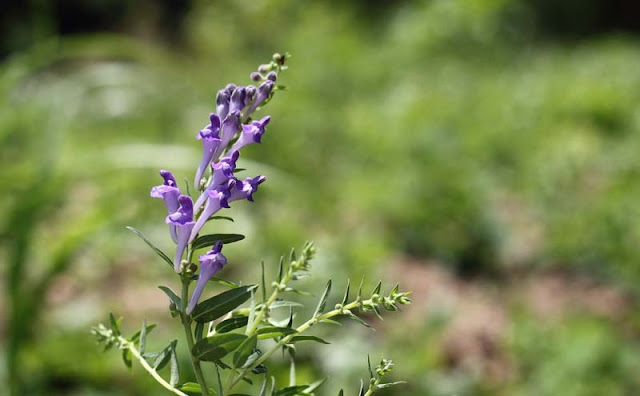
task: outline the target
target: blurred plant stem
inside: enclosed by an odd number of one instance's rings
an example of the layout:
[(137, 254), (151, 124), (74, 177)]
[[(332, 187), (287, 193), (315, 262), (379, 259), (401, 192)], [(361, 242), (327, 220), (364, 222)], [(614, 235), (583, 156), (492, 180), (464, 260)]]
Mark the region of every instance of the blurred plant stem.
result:
[[(194, 341), (192, 333), (191, 320), (190, 316), (185, 313), (186, 312), (189, 296), (188, 292), (190, 280), (186, 275), (182, 280), (182, 293), (181, 297), (182, 305), (180, 313), (181, 319), (184, 329), (189, 353), (197, 381), (201, 388), (202, 395), (208, 396), (208, 389), (202, 370), (200, 362), (193, 354)], [(189, 262), (191, 258), (191, 250), (189, 253)]]

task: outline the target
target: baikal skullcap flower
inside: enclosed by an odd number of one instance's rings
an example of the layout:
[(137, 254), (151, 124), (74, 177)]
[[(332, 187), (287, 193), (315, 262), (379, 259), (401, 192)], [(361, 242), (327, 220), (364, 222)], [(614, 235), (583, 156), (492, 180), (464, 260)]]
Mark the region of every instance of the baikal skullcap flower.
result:
[(241, 114), (239, 110), (233, 110), (235, 111), (230, 111), (222, 123), (220, 134), (221, 141), (219, 146), (214, 153), (213, 157), (214, 161), (220, 156), (229, 143), (240, 129), (240, 116)]
[(193, 216), (194, 216), (192, 199), (186, 195), (179, 195), (178, 200), (179, 206), (177, 210), (166, 217), (166, 223), (175, 227), (177, 236), (177, 241), (176, 254), (174, 260), (174, 268), (176, 272), (180, 272), (181, 268), (181, 261), (182, 257), (190, 238), (191, 232), (195, 224)]
[(229, 106), (230, 96), (226, 90), (219, 90), (216, 97), (216, 112), (219, 118), (219, 119), (223, 120), (227, 115), (229, 110)]
[(253, 178), (250, 177), (242, 181), (236, 181), (235, 186), (231, 189), (231, 193), (227, 200), (229, 202), (245, 199), (253, 203), (253, 194), (258, 190), (258, 186), (266, 180), (266, 176), (261, 175)]
[(259, 106), (266, 101), (269, 97), (275, 85), (273, 81), (269, 80), (265, 80), (257, 89), (256, 98), (247, 110), (245, 116), (246, 117), (253, 113), (257, 108)]
[(200, 208), (205, 202), (208, 196), (208, 191), (234, 178), (233, 172), (236, 167), (236, 163), (239, 156), (239, 151), (232, 151), (231, 155), (224, 157), (219, 162), (211, 164), (212, 174), (210, 183), (203, 193), (200, 196), (196, 202), (195, 208)]
[(242, 124), (242, 131), (239, 138), (234, 144), (231, 149), (239, 151), (242, 147), (254, 143), (261, 143), (261, 138), (265, 131), (266, 126), (270, 120), (270, 116), (265, 116), (259, 121), (254, 121), (250, 124)]
[[(150, 196), (154, 198), (160, 198), (164, 200), (168, 213), (175, 212), (178, 208), (178, 199), (180, 192), (173, 174), (167, 170), (160, 170), (160, 174), (164, 180), (164, 184), (153, 187), (150, 192)], [(170, 233), (174, 242), (177, 242), (177, 237), (174, 226), (170, 226)]]
[(209, 218), (223, 208), (229, 208), (228, 198), (231, 194), (231, 191), (235, 186), (237, 180), (231, 179), (225, 183), (213, 188), (206, 190), (206, 202), (204, 208), (192, 230), (189, 242), (193, 241), (201, 229)]
[(215, 153), (221, 144), (221, 140), (219, 137), (219, 133), (221, 124), (220, 119), (215, 113), (210, 113), (210, 123), (203, 129), (198, 132), (197, 139), (202, 141), (203, 151), (201, 161), (195, 175), (194, 184), (196, 188), (200, 185), (200, 181), (206, 169), (212, 161)]
[(218, 240), (211, 250), (206, 253), (207, 254), (199, 256), (200, 267), (200, 271), (197, 283), (187, 307), (186, 314), (191, 314), (200, 298), (203, 291), (208, 281), (227, 264), (227, 258), (221, 253), (222, 247), (222, 242)]
[(246, 87), (237, 87), (231, 96), (230, 103), (230, 112), (239, 111), (241, 112), (244, 109), (245, 105)]

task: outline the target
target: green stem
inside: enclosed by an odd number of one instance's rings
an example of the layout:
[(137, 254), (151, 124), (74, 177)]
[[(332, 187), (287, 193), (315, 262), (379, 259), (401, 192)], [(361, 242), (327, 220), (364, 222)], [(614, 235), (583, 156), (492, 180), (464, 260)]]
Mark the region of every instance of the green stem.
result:
[(382, 378), (381, 377), (377, 377), (373, 383), (370, 383), (369, 388), (365, 394), (364, 396), (372, 396), (377, 386), (380, 382)]
[(185, 332), (188, 347), (191, 358), (192, 364), (197, 381), (200, 386), (203, 396), (208, 396), (208, 389), (202, 370), (200, 362), (193, 354), (194, 341), (192, 333), (191, 322), (190, 316), (186, 314), (187, 303), (188, 299), (189, 278), (185, 276), (182, 283), (182, 300), (181, 319)]
[(188, 396), (188, 395), (175, 388), (164, 380), (147, 362), (140, 354), (138, 350), (133, 343), (120, 336), (119, 339), (120, 343), (126, 347), (146, 371), (161, 385), (168, 390), (177, 395), (182, 396)]

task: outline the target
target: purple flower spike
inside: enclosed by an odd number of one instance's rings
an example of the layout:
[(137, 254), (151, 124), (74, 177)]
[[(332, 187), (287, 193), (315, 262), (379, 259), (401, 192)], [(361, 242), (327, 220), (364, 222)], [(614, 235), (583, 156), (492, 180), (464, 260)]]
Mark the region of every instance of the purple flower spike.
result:
[(221, 142), (219, 138), (220, 122), (219, 116), (211, 112), (210, 117), (210, 124), (202, 130), (198, 131), (197, 139), (202, 140), (203, 148), (203, 152), (201, 162), (197, 170), (194, 181), (194, 186), (198, 188), (202, 177), (206, 168), (211, 163), (214, 154), (220, 145)]
[(221, 90), (217, 92), (216, 101), (216, 112), (220, 119), (224, 119), (227, 115), (229, 110), (229, 106), (230, 96), (225, 90)]
[(255, 143), (261, 143), (261, 138), (265, 131), (265, 126), (270, 122), (270, 116), (265, 116), (259, 121), (254, 121), (248, 125), (242, 125), (243, 130), (238, 140), (234, 144), (231, 149), (238, 151), (243, 147), (250, 144)]
[(256, 97), (254, 101), (251, 105), (247, 110), (245, 114), (245, 118), (249, 117), (256, 109), (259, 106), (266, 100), (268, 99), (272, 91), (275, 84), (272, 80), (267, 80), (258, 87)]
[(197, 283), (191, 298), (187, 307), (186, 313), (190, 315), (200, 298), (203, 291), (208, 281), (227, 264), (227, 259), (221, 252), (222, 246), (222, 242), (218, 241), (210, 251), (199, 257), (200, 267), (200, 271)]
[(195, 207), (198, 208), (203, 205), (208, 197), (208, 191), (215, 188), (229, 180), (234, 178), (233, 172), (236, 167), (236, 163), (239, 156), (239, 151), (233, 151), (231, 155), (223, 158), (219, 162), (212, 164), (212, 175), (211, 182), (205, 191), (200, 196), (196, 202)]
[(261, 175), (253, 178), (248, 178), (241, 182), (237, 181), (234, 187), (231, 191), (231, 193), (227, 200), (229, 202), (245, 199), (249, 201), (253, 202), (253, 195), (258, 189), (259, 185), (266, 181), (266, 177)]
[[(171, 172), (166, 170), (160, 170), (160, 174), (164, 179), (164, 184), (152, 188), (150, 192), (150, 196), (156, 198), (161, 198), (164, 200), (168, 213), (174, 213), (179, 207), (178, 199), (180, 192), (175, 179)], [(174, 242), (177, 242), (177, 236), (175, 226), (170, 226), (170, 234)]]
[(217, 159), (240, 128), (240, 111), (236, 110), (231, 112), (230, 112), (224, 120), (221, 127), (221, 137), (220, 135), (221, 142), (219, 147), (214, 153), (213, 160)]
[(190, 238), (191, 232), (195, 224), (193, 217), (193, 206), (192, 199), (186, 195), (180, 195), (178, 198), (179, 208), (174, 212), (168, 215), (165, 222), (175, 227), (177, 234), (177, 241), (176, 254), (174, 260), (174, 268), (176, 272), (180, 272), (181, 266), (181, 261), (182, 257)]
[(245, 105), (246, 87), (237, 87), (231, 96), (230, 105), (230, 112), (239, 111), (241, 112), (244, 109)]
[(209, 218), (223, 208), (229, 208), (228, 199), (236, 183), (236, 179), (232, 179), (227, 182), (214, 188), (209, 189), (204, 192), (207, 194), (205, 206), (196, 223), (191, 231), (189, 242), (193, 241), (201, 229)]

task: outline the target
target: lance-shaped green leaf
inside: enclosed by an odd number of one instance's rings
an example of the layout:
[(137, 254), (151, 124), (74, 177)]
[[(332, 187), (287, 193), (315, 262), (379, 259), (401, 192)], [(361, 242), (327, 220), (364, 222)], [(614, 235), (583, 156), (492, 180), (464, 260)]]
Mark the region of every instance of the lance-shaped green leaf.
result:
[(331, 280), (329, 280), (321, 297), (315, 311), (313, 315), (313, 317), (317, 317), (318, 315), (324, 311), (329, 293), (330, 293), (332, 283)]
[(359, 396), (363, 396), (365, 395), (364, 384), (363, 380), (361, 378), (360, 383), (360, 389), (358, 394)]
[(342, 302), (342, 304), (343, 306), (347, 304), (348, 303), (350, 288), (350, 279), (348, 279), (347, 285), (344, 296)]
[(230, 217), (226, 216), (214, 215), (209, 218), (209, 220), (226, 220), (232, 222), (234, 222), (234, 219)]
[(247, 336), (243, 334), (233, 333), (225, 333), (216, 335), (202, 339), (195, 344), (192, 351), (192, 355), (199, 360), (216, 362), (240, 346)]
[(369, 328), (373, 331), (375, 331), (375, 329), (370, 325), (358, 316), (352, 313), (351, 312), (348, 316), (352, 319), (361, 324)]
[(154, 370), (158, 371), (165, 367), (169, 362), (171, 358), (171, 355), (177, 344), (177, 340), (172, 340), (170, 344), (159, 353), (154, 360), (153, 365)]
[(378, 281), (378, 282), (374, 289), (372, 293), (372, 295), (375, 294), (379, 294), (381, 290), (381, 281)]
[(283, 278), (284, 266), (284, 257), (282, 256), (280, 257), (279, 266), (278, 276), (277, 278), (279, 283), (281, 282)]
[(109, 313), (109, 316), (110, 328), (114, 335), (117, 336), (121, 335), (120, 325), (123, 319), (122, 317), (116, 319), (113, 313)]
[(246, 326), (248, 322), (248, 316), (237, 316), (239, 317), (234, 317), (225, 320), (221, 322), (214, 328), (217, 333), (226, 333), (233, 330)]
[(258, 286), (256, 285), (249, 285), (247, 286), (243, 286), (223, 292), (198, 304), (192, 312), (192, 319), (198, 322), (210, 322), (221, 317), (241, 305), (249, 299), (253, 290)]
[[(130, 338), (130, 341), (136, 343), (137, 343), (141, 336), (142, 330), (135, 332)], [(148, 334), (158, 325), (154, 324), (150, 324), (152, 325), (147, 325), (145, 328), (145, 333)], [(140, 353), (143, 354), (144, 354), (144, 352)]]
[(282, 336), (286, 336), (292, 334), (296, 334), (297, 332), (296, 330), (288, 327), (282, 327), (269, 326), (260, 328), (256, 332), (259, 340), (265, 339), (274, 338)]
[(179, 310), (181, 306), (181, 298), (167, 286), (158, 286), (158, 288), (164, 292), (169, 298), (171, 303), (173, 303)]
[(262, 301), (263, 305), (267, 301), (266, 290), (265, 269), (265, 266), (264, 261), (261, 261), (261, 276), (262, 296)]
[(147, 319), (143, 320), (143, 324), (139, 334), (140, 334), (139, 351), (140, 354), (143, 355), (145, 351), (146, 347), (146, 341), (147, 329), (146, 320)]
[(265, 373), (262, 385), (260, 390), (258, 396), (266, 396), (267, 385), (268, 383), (268, 378), (266, 374)]
[(279, 390), (274, 393), (273, 396), (293, 396), (298, 395), (309, 386), (307, 385), (298, 385), (294, 386), (290, 386)]
[(205, 323), (201, 322), (197, 322), (194, 331), (194, 338), (196, 341), (196, 342), (201, 340), (203, 337)]
[(126, 366), (130, 369), (132, 366), (132, 357), (131, 352), (128, 348), (122, 350), (122, 358)]
[(371, 365), (370, 356), (371, 355), (367, 355), (368, 370), (370, 375), (370, 378), (373, 379), (375, 378), (373, 372)]
[(357, 301), (360, 301), (362, 296), (362, 290), (365, 277), (363, 276), (360, 283), (358, 290), (357, 297)]
[(344, 396), (344, 391), (341, 389), (339, 392), (338, 396)]
[(316, 342), (324, 344), (330, 344), (330, 343), (316, 336), (302, 335), (292, 337), (289, 343), (294, 344), (299, 342), (310, 341)]
[(217, 380), (218, 388), (218, 392), (216, 393), (220, 396), (223, 396), (223, 387), (221, 378), (220, 376), (219, 367), (217, 364), (215, 365)]
[(280, 300), (272, 303), (270, 307), (271, 309), (275, 309), (285, 307), (303, 307), (304, 305), (300, 303), (291, 301)]
[(327, 378), (327, 377), (324, 378), (319, 380), (309, 385), (308, 386), (302, 393), (303, 394), (310, 394), (317, 389), (326, 382)]
[(397, 381), (395, 382), (378, 384), (376, 387), (378, 389), (384, 389), (393, 386), (408, 383), (405, 381)]
[(140, 231), (135, 228), (127, 226), (126, 228), (138, 236), (160, 257), (173, 269), (174, 265), (171, 259), (163, 252), (158, 248), (147, 238)]
[(246, 237), (240, 234), (210, 234), (196, 238), (192, 245), (193, 250), (199, 249), (212, 246), (218, 241), (222, 241), (224, 245), (225, 245), (242, 240)]
[[(191, 382), (186, 382), (178, 387), (179, 390), (189, 393), (202, 394), (201, 386), (197, 383)], [(208, 388), (209, 390), (209, 394), (216, 394), (216, 391), (212, 388)]]
[(257, 345), (257, 335), (255, 334), (250, 337), (244, 340), (236, 350), (234, 355), (233, 362), (235, 368), (242, 368), (245, 364), (250, 355), (253, 353)]
[(176, 349), (174, 344), (172, 349), (171, 352), (171, 358), (170, 360), (171, 364), (170, 385), (175, 387), (179, 381), (179, 367)]

